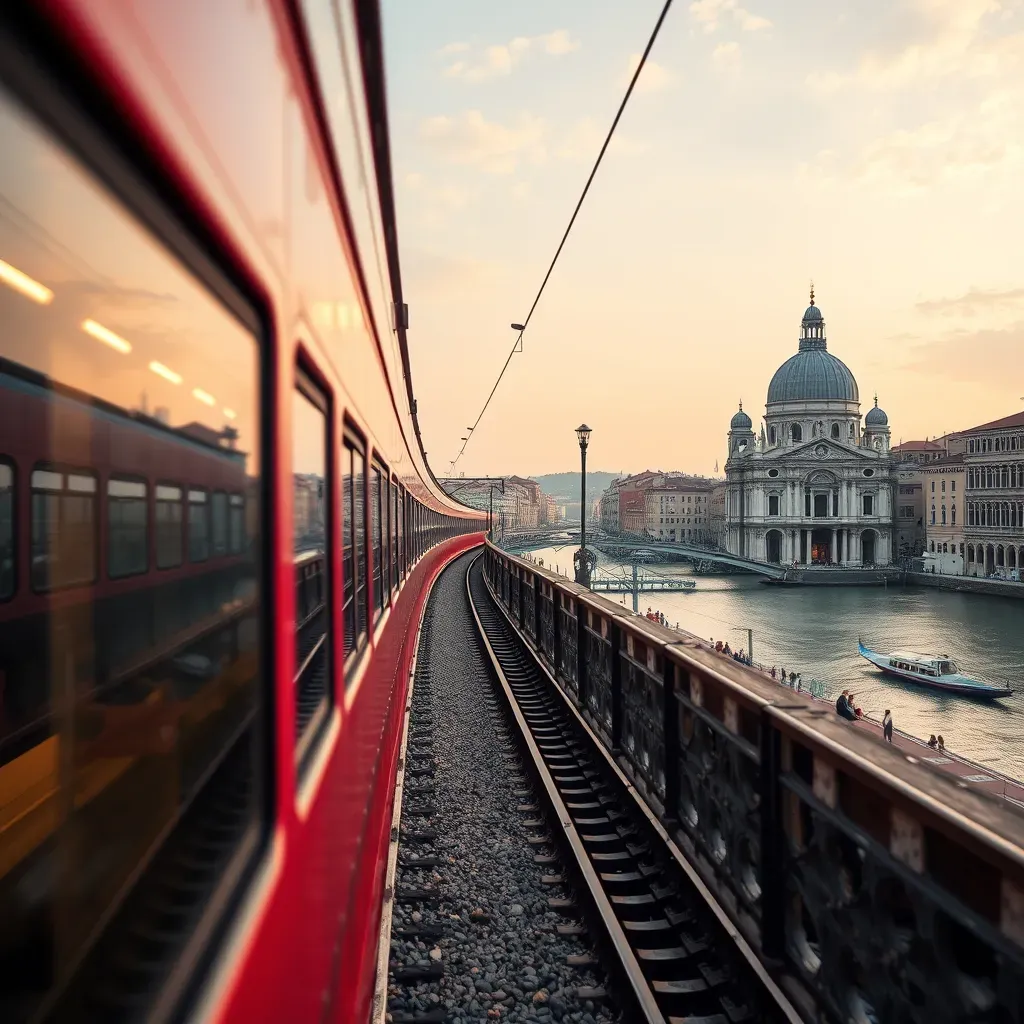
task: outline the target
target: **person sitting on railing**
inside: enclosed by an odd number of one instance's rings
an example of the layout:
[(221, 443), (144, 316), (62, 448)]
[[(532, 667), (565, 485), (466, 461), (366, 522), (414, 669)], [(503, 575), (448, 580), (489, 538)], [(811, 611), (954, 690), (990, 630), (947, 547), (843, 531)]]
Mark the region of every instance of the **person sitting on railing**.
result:
[(945, 747), (944, 740), (941, 734), (937, 738), (937, 749), (941, 752), (945, 752)]

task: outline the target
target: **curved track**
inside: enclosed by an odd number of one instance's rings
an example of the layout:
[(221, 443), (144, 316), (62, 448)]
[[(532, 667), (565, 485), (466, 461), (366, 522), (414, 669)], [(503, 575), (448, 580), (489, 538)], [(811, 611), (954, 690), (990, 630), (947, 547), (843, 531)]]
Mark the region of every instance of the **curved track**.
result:
[(471, 566), (466, 583), (479, 633), (507, 701), (539, 791), (546, 795), (549, 842), (558, 849), (607, 970), (618, 982), (618, 997), (628, 1020), (728, 1024), (743, 1021), (797, 1021), (801, 1019), (615, 764), (492, 599), (478, 558)]

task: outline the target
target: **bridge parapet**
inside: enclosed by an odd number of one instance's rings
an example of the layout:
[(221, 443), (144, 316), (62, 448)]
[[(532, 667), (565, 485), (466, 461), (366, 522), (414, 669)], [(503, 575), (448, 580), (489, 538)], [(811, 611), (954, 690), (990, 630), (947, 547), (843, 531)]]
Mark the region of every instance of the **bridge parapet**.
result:
[(1024, 1021), (1024, 818), (1004, 803), (962, 788), (956, 782), (843, 722), (826, 705), (811, 705), (743, 666), (553, 574), (488, 544), (484, 568), (493, 592), (555, 681), (612, 753), (726, 911), (811, 1020), (901, 1022)]

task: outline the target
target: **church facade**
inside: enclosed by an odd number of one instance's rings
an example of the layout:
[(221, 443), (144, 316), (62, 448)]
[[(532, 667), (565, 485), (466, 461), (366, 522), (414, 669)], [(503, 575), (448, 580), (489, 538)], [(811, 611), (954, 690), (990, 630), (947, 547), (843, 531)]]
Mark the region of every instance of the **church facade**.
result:
[(741, 406), (729, 425), (726, 470), (726, 548), (732, 554), (784, 565), (827, 565), (855, 567), (889, 564), (893, 556), (895, 475), (888, 419), (876, 403), (861, 420), (858, 384), (847, 365), (827, 350), (825, 323), (812, 291), (810, 304), (802, 315), (798, 351), (779, 368), (769, 384), (764, 422), (757, 437), (750, 417)]

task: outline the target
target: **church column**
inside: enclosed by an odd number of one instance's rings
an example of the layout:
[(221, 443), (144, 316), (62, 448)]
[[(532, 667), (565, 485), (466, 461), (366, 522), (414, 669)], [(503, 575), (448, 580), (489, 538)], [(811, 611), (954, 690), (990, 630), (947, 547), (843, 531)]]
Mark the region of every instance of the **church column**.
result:
[(832, 529), (831, 534), (831, 548), (830, 559), (833, 564), (838, 561), (837, 542), (838, 529)]

